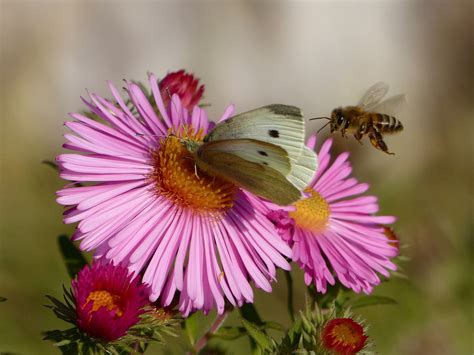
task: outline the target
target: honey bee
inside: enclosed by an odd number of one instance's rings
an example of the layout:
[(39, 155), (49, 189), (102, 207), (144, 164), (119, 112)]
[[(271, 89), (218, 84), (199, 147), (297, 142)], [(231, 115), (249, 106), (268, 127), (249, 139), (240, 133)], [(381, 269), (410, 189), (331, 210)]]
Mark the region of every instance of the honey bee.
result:
[(343, 137), (348, 133), (353, 134), (357, 141), (362, 144), (361, 139), (367, 134), (372, 145), (376, 148), (388, 154), (395, 154), (388, 151), (388, 148), (383, 139), (383, 134), (392, 134), (403, 130), (403, 126), (401, 122), (392, 115), (395, 113), (405, 101), (405, 95), (397, 95), (382, 101), (389, 89), (388, 85), (382, 82), (378, 82), (369, 88), (356, 106), (339, 107), (333, 110), (330, 117), (320, 117), (312, 119), (325, 119), (330, 120), (318, 132), (329, 124), (331, 132), (340, 131)]

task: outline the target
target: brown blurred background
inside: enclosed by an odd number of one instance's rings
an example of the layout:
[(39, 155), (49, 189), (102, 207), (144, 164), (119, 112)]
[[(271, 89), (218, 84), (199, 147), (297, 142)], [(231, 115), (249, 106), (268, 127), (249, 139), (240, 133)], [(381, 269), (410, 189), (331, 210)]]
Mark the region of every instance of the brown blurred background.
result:
[[(168, 71), (186, 68), (199, 76), (206, 85), (205, 101), (211, 103), (211, 117), (217, 117), (228, 103), (235, 103), (239, 111), (275, 102), (301, 106), (308, 117), (327, 115), (336, 106), (356, 103), (370, 85), (381, 80), (391, 84), (391, 94), (406, 93), (409, 102), (399, 117), (406, 129), (399, 135), (387, 138), (388, 147), (397, 154), (393, 157), (374, 150), (367, 141), (362, 145), (335, 136), (337, 150), (351, 150), (355, 176), (371, 184), (371, 192), (379, 195), (383, 213), (400, 216), (396, 228), (411, 260), (402, 264), (408, 280), (395, 279), (377, 288), (374, 293), (397, 298), (399, 306), (379, 306), (359, 312), (366, 318), (380, 354), (472, 354), (473, 316), (473, 270), (472, 169), (474, 120), (473, 91), (473, 6), (471, 2), (449, 1), (258, 2), (61, 1), (0, 1), (1, 91), (1, 184), (0, 294), (9, 300), (0, 304), (0, 352), (31, 354), (55, 353), (51, 344), (41, 341), (40, 330), (67, 327), (43, 307), (45, 294), (61, 296), (61, 285), (69, 281), (54, 239), (59, 233), (71, 233), (73, 227), (62, 225), (61, 218), (62, 208), (55, 204), (55, 191), (63, 186), (55, 171), (40, 162), (52, 158), (61, 151), (66, 113), (84, 108), (79, 98), (88, 89), (108, 96), (105, 80), (111, 80), (120, 86), (122, 78), (144, 80), (148, 70), (162, 77)], [(257, 293), (257, 304), (264, 318), (289, 324), (285, 310), (285, 283), (281, 276), (273, 294)], [(240, 341), (241, 348), (224, 343), (231, 354), (246, 354), (247, 341)], [(295, 280), (299, 305), (303, 304), (303, 282), (300, 274)], [(309, 128), (318, 129), (321, 122), (312, 121)], [(167, 352), (182, 352), (179, 344)]]

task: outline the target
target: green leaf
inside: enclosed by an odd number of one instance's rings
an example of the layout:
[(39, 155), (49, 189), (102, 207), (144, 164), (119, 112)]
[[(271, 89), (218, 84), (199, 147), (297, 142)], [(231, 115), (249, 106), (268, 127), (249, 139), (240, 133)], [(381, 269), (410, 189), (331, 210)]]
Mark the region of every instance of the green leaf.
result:
[(267, 351), (271, 350), (271, 345), (270, 340), (269, 340), (267, 335), (261, 331), (252, 323), (244, 319), (241, 319), (242, 323), (249, 335), (258, 345), (263, 351)]
[(250, 303), (245, 303), (240, 309), (241, 316), (246, 320), (254, 324), (259, 325), (263, 325), (263, 322), (256, 309), (254, 305)]
[(58, 240), (59, 247), (65, 263), (68, 273), (73, 279), (79, 271), (88, 263), (85, 258), (81, 252), (72, 242), (68, 236), (64, 235), (60, 235), (57, 240)]
[(389, 297), (383, 296), (361, 296), (359, 297), (349, 301), (346, 305), (353, 309), (359, 308), (376, 305), (391, 305), (398, 304), (395, 300)]
[[(263, 325), (263, 322), (256, 309), (254, 305), (250, 303), (245, 303), (239, 310), (242, 317), (248, 321), (258, 326)], [(251, 336), (250, 339), (250, 345), (252, 350), (252, 354), (254, 354), (259, 353), (257, 345), (255, 341)]]
[(194, 313), (184, 320), (184, 327), (189, 339), (190, 343), (194, 345), (197, 338), (197, 313)]
[(247, 333), (245, 327), (225, 326), (225, 327), (221, 327), (217, 332), (210, 334), (211, 337), (215, 337), (226, 340), (234, 340), (239, 338)]
[(59, 171), (59, 167), (58, 165), (55, 161), (47, 160), (43, 160), (42, 163), (49, 166), (55, 170), (55, 171)]

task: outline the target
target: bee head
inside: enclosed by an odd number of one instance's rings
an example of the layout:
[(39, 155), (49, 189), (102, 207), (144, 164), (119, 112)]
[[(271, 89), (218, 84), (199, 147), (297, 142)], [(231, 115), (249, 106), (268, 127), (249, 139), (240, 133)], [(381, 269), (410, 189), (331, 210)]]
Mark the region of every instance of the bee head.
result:
[(342, 108), (337, 108), (332, 111), (331, 116), (331, 122), (330, 126), (331, 132), (332, 133), (339, 130), (344, 127), (345, 127), (346, 123), (346, 118), (344, 117)]

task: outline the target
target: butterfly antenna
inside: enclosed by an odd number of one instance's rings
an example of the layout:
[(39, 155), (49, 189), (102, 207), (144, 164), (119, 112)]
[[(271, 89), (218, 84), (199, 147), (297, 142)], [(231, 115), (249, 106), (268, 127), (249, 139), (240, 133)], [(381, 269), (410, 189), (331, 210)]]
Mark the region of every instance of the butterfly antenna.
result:
[[(168, 86), (167, 88), (166, 86), (165, 91), (168, 95), (171, 105), (173, 105), (173, 106), (178, 114), (181, 115), (181, 112), (179, 112), (175, 104), (172, 99), (172, 97), (170, 91)], [(189, 139), (189, 134), (187, 130), (188, 129), (187, 125), (183, 125), (185, 126), (182, 126), (184, 138)]]
[(327, 125), (331, 123), (331, 121), (328, 121), (327, 123), (320, 128), (317, 132), (318, 133), (324, 129)]
[(135, 136), (140, 137), (157, 137), (161, 138), (165, 137), (165, 135), (149, 134), (137, 132), (135, 132)]

